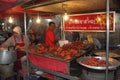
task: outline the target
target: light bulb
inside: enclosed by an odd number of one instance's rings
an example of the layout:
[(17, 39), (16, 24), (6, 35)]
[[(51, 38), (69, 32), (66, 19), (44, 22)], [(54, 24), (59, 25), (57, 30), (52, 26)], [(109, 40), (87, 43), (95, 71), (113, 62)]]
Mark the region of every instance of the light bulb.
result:
[(32, 23), (32, 19), (29, 19), (29, 22)]
[(68, 20), (69, 18), (69, 17), (66, 12), (63, 17), (65, 19), (63, 20)]
[(8, 22), (9, 20), (9, 23), (13, 23), (13, 19), (10, 15)]
[(40, 23), (41, 21), (39, 17), (38, 17), (36, 21), (36, 23)]

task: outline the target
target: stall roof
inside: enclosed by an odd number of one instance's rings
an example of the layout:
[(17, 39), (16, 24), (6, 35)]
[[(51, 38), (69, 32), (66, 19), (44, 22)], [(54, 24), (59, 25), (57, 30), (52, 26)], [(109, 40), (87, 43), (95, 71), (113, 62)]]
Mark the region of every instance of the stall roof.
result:
[[(56, 14), (60, 14), (65, 12), (66, 10), (66, 12), (71, 14), (78, 13), (82, 13), (97, 12), (105, 11), (106, 9), (106, 0), (0, 0), (0, 17), (3, 17), (3, 13), (4, 15), (8, 14), (23, 13), (24, 11), (24, 9), (28, 11), (28, 13), (33, 13), (40, 12), (40, 15), (48, 15), (52, 14), (52, 15)], [(119, 11), (120, 13), (120, 0), (110, 0), (110, 10)]]
[(32, 0), (0, 0), (0, 12), (2, 12), (6, 10), (11, 9), (11, 8), (16, 6), (21, 5), (30, 1)]
[[(37, 1), (41, 2), (46, 1), (48, 0), (0, 0), (0, 8), (1, 6), (0, 11), (0, 18), (4, 18), (10, 16), (10, 15), (14, 15), (14, 17), (23, 17), (23, 12), (25, 11), (30, 14), (33, 13), (37, 13), (39, 11), (29, 9), (25, 10), (25, 8), (23, 8), (23, 4), (24, 5), (31, 3), (35, 3), (36, 2), (37, 4)], [(39, 12), (42, 14), (50, 14), (48, 12), (40, 11)]]
[[(29, 9), (40, 11), (48, 12), (59, 13), (64, 13), (66, 11), (69, 13), (81, 13), (92, 12), (105, 11), (106, 9), (106, 0), (43, 0), (45, 1), (41, 0), (36, 0), (37, 3), (32, 4), (28, 4), (27, 2), (27, 6), (25, 3), (24, 8)], [(120, 0), (110, 0), (110, 10), (115, 10), (119, 11), (120, 10), (120, 6), (119, 3), (120, 5)]]

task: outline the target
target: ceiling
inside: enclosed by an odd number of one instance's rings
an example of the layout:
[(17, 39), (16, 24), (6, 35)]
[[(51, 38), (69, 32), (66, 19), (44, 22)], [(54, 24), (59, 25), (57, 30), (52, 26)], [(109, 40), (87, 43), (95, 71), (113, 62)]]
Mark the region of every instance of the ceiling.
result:
[[(23, 13), (25, 9), (27, 11), (29, 12), (27, 13), (33, 13), (40, 12), (40, 15), (60, 14), (66, 12), (70, 14), (81, 13), (99, 12), (107, 10), (106, 9), (106, 0), (0, 0), (0, 17), (1, 17), (6, 14), (13, 13), (11, 12), (16, 13)], [(110, 2), (110, 10), (112, 10), (120, 12), (120, 0), (109, 0)]]
[[(92, 12), (105, 11), (106, 9), (106, 0), (42, 0), (42, 2), (39, 2), (41, 0), (35, 0), (38, 1), (37, 3), (31, 4), (23, 5), (24, 8), (29, 9), (30, 9), (38, 11), (50, 12), (57, 13), (64, 13), (66, 11), (69, 13), (79, 13)], [(110, 2), (110, 10), (115, 10), (120, 11), (120, 7), (119, 3), (120, 5), (120, 0), (109, 0)]]
[(19, 5), (21, 5), (25, 3), (31, 1), (29, 0), (0, 0), (0, 12), (4, 12), (4, 11)]
[[(9, 17), (10, 15), (14, 15), (16, 17), (23, 17), (24, 10), (25, 11), (29, 14), (33, 13), (33, 14), (37, 15), (35, 14), (39, 12), (38, 11), (29, 9), (25, 10), (26, 9), (22, 6), (31, 5), (32, 3), (32, 5), (37, 3), (40, 2), (38, 3), (43, 2), (50, 1), (48, 0), (0, 0), (0, 18)], [(41, 14), (48, 15), (50, 12), (39, 11)]]

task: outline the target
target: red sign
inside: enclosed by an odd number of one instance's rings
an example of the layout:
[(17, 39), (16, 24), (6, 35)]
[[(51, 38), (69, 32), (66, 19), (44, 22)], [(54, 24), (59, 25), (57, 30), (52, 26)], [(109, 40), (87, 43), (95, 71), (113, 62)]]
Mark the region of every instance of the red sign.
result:
[[(86, 31), (101, 32), (105, 32), (106, 30), (106, 13), (104, 12), (100, 12), (102, 13), (94, 13), (88, 14), (84, 14), (70, 15), (68, 20), (64, 20), (64, 30), (65, 30), (68, 31), (66, 30), (75, 31)], [(109, 15), (110, 19), (110, 22), (109, 20), (110, 24), (110, 28), (109, 26), (110, 30), (110, 31), (114, 31), (115, 26), (114, 25), (115, 21), (114, 20), (115, 12), (110, 12), (110, 17)]]

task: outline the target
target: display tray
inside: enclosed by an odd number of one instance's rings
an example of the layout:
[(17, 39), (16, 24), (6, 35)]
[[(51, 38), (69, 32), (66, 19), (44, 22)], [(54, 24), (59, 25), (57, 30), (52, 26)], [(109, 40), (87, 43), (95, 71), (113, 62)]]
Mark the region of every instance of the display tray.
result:
[[(53, 59), (62, 61), (67, 62), (69, 62), (76, 58), (78, 58), (74, 56), (70, 59), (68, 60), (66, 60), (60, 56), (54, 55), (54, 53), (50, 52), (52, 53), (48, 52), (45, 52), (41, 54), (40, 54), (36, 52), (32, 53), (29, 51), (29, 54), (35, 54), (33, 55), (43, 56), (48, 58), (52, 58)], [(81, 55), (77, 56), (79, 57), (84, 54), (85, 54), (85, 51), (83, 50), (79, 50), (79, 53), (77, 53)]]
[[(109, 50), (109, 57), (114, 57), (112, 58), (120, 57), (120, 52), (111, 50), (110, 52)], [(95, 51), (94, 54), (98, 56), (105, 57), (106, 55), (106, 51), (104, 50), (97, 50), (99, 51)]]
[[(89, 58), (96, 58), (102, 60), (106, 60), (106, 58), (104, 57), (81, 57), (77, 59), (77, 62), (81, 65), (88, 68), (92, 69), (101, 70), (105, 70), (106, 68), (106, 66), (92, 66), (85, 64), (84, 63), (85, 60)], [(120, 62), (115, 59), (111, 58), (108, 59), (110, 60), (108, 60), (111, 65), (108, 66), (109, 71), (110, 70), (115, 69), (119, 66), (120, 66)]]
[[(38, 52), (41, 51), (36, 48), (40, 45), (34, 45), (36, 46), (31, 46), (28, 50), (29, 55), (30, 54), (33, 54), (39, 56), (43, 56), (49, 58), (51, 58), (57, 60), (64, 61), (65, 62), (69, 62), (85, 54), (86, 52), (86, 50), (79, 49), (77, 53), (77, 55), (70, 55), (71, 58), (69, 59), (65, 59), (65, 57), (54, 53), (57, 51), (53, 50), (55, 51), (51, 51), (47, 50), (49, 51), (44, 51), (40, 53)], [(73, 53), (75, 52), (71, 52), (70, 54)], [(62, 53), (63, 54), (66, 52)], [(69, 54), (67, 55), (69, 56)], [(60, 54), (61, 54), (61, 53), (60, 52)], [(65, 53), (65, 55), (66, 55), (66, 54)]]

